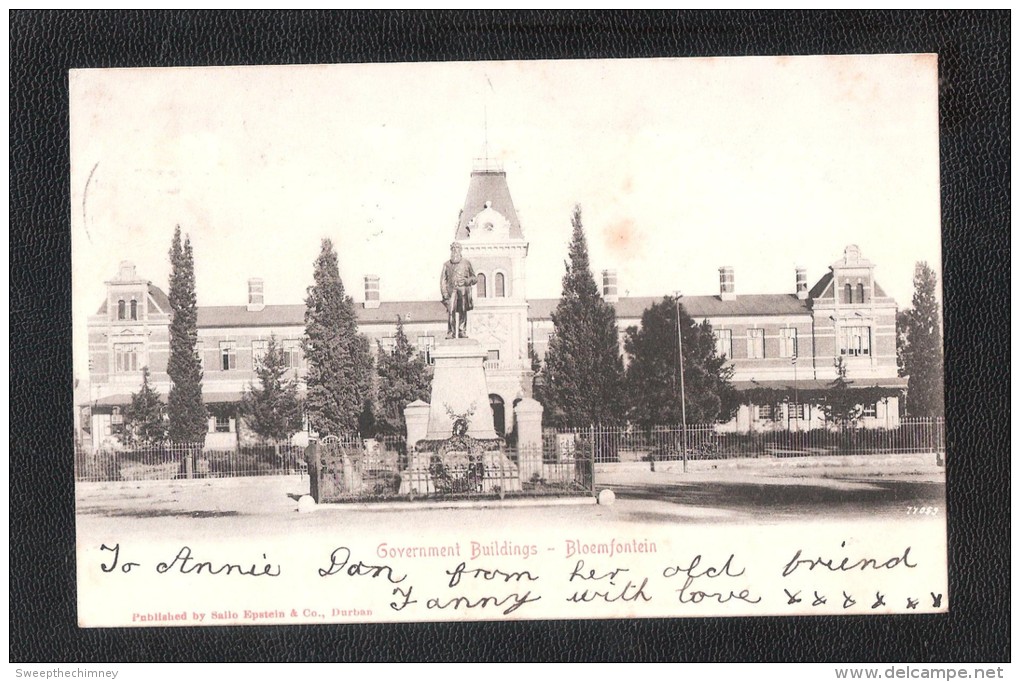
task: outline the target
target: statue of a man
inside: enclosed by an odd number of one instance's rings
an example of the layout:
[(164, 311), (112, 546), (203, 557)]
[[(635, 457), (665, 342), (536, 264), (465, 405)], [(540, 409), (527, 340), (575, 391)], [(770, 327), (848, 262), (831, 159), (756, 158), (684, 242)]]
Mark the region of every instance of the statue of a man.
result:
[(454, 241), (451, 245), (451, 258), (443, 266), (440, 283), (442, 299), (448, 311), (448, 339), (459, 338), (467, 338), (466, 330), (467, 326), (467, 312), (473, 309), (473, 298), (472, 289), (477, 282), (477, 278), (470, 262), (462, 256), (461, 245)]

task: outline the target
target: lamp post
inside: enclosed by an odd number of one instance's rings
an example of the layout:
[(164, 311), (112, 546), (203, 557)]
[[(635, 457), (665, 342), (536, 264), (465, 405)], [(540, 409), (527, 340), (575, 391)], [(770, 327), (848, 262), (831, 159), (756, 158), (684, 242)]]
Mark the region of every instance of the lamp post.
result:
[(680, 291), (676, 291), (675, 295), (679, 361), (681, 404), (681, 422), (683, 455), (683, 472), (687, 473), (688, 447), (686, 416), (684, 372), (684, 368), (682, 346), (682, 333), (680, 309), (682, 295)]
[(802, 408), (800, 407), (798, 391), (797, 370), (797, 364), (798, 356), (796, 346), (793, 353), (792, 360), (794, 379), (794, 387), (795, 397), (794, 404), (796, 425), (798, 432), (800, 429), (800, 411)]

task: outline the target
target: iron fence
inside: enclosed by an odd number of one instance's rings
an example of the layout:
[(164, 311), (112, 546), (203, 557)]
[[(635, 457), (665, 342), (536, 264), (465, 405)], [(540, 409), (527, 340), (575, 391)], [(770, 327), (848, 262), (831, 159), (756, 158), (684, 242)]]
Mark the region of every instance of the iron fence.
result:
[(505, 446), (502, 441), (473, 441), (467, 447), (408, 449), (403, 438), (366, 439), (355, 438), (326, 438), (316, 444), (310, 465), (312, 495), (320, 502), (357, 502), (390, 500), (496, 498), (589, 495), (594, 493), (594, 468), (591, 458), (581, 453), (565, 453), (563, 457), (549, 457), (539, 448), (530, 449)]
[(91, 450), (75, 445), (75, 474), (78, 481), (127, 481), (238, 477), (298, 474), (306, 471), (303, 447), (287, 444), (265, 444), (240, 446), (228, 449), (204, 449), (202, 444), (166, 444), (160, 445)]
[[(688, 425), (686, 432), (677, 425), (642, 428), (631, 426), (595, 426), (544, 430), (541, 448), (491, 445), (488, 456), (447, 457), (434, 453), (417, 453), (402, 436), (322, 440), (332, 455), (318, 460), (320, 482), (333, 486), (340, 500), (385, 499), (424, 497), (582, 495), (594, 494), (594, 463), (641, 461), (702, 460), (741, 458), (791, 458), (819, 456), (946, 452), (944, 419), (909, 418), (887, 429), (847, 428), (737, 432), (720, 430), (718, 425)], [(304, 447), (287, 444), (244, 445), (228, 449), (204, 449), (202, 445), (172, 444), (148, 447), (91, 450), (75, 444), (75, 473), (78, 481), (132, 481), (304, 474), (309, 470)]]
[(908, 418), (891, 428), (867, 428), (851, 426), (797, 430), (776, 429), (742, 432), (723, 430), (715, 424), (689, 424), (685, 431), (679, 425), (644, 428), (633, 426), (591, 426), (584, 428), (547, 429), (543, 435), (545, 457), (554, 457), (573, 452), (589, 453), (596, 463), (639, 461), (665, 461), (686, 459), (773, 458), (787, 458), (841, 455), (873, 455), (934, 452), (945, 454), (945, 431), (943, 418)]

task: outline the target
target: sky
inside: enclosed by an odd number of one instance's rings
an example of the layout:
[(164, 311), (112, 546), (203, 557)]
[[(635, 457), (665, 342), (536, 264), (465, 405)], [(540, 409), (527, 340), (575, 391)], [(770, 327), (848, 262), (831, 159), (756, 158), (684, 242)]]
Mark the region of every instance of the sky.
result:
[(914, 264), (926, 260), (941, 278), (937, 86), (935, 55), (853, 56), (495, 62), (75, 70), (70, 73), (73, 336), (76, 377), (87, 375), (86, 320), (104, 301), (106, 284), (123, 260), (133, 261), (140, 276), (167, 290), (170, 242), (176, 225), (193, 241), (198, 305), (244, 305), (249, 277), (264, 279), (266, 304), (302, 304), (323, 237), (333, 239), (348, 294), (363, 301), (363, 275), (379, 275), (382, 300), (438, 299), (436, 282), (464, 202), (473, 160), (486, 155), (501, 161), (529, 248), (526, 290), (530, 298), (553, 298), (560, 294), (574, 205), (581, 204), (593, 271), (617, 269), (620, 295), (717, 294), (719, 266), (734, 267), (737, 294), (794, 292), (795, 267), (806, 267), (810, 286), (854, 243), (876, 266), (876, 279), (902, 308), (910, 305)]

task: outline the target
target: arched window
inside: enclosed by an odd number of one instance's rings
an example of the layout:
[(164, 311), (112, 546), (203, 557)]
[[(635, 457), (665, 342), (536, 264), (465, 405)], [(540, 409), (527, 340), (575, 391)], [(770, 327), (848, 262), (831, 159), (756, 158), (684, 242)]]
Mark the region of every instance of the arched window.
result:
[(495, 278), (495, 297), (506, 297), (505, 277), (503, 273), (496, 273)]
[(857, 288), (857, 295), (858, 303), (864, 303), (864, 287), (863, 283), (858, 283)]
[(487, 295), (487, 284), (486, 277), (484, 273), (477, 273), (477, 298), (485, 298)]
[(848, 283), (845, 286), (845, 303), (849, 304), (853, 302), (852, 297), (852, 285)]
[(133, 299), (130, 302), (130, 320), (138, 320), (138, 304), (137, 300)]
[(126, 303), (124, 299), (119, 299), (117, 307), (117, 319), (122, 320), (126, 319)]

